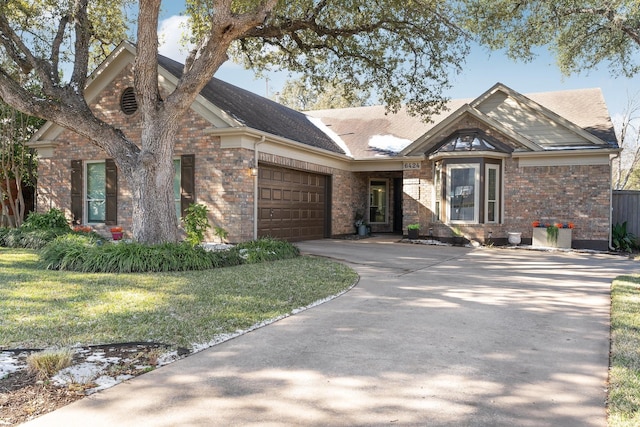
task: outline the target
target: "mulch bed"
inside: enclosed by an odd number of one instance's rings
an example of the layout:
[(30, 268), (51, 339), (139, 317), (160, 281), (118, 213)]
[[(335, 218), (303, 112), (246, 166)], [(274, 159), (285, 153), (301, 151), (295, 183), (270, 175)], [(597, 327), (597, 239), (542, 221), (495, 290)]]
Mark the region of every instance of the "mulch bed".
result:
[[(50, 380), (39, 380), (25, 368), (11, 373), (0, 379), (0, 427), (17, 425), (60, 408), (86, 396), (87, 391), (97, 386), (93, 383), (82, 384), (70, 383), (62, 386), (56, 385)], [(120, 375), (125, 374), (135, 376), (147, 372), (150, 368), (139, 368), (144, 365), (154, 367), (158, 364), (157, 358), (160, 350), (167, 350), (165, 345), (152, 343), (129, 343), (113, 345), (84, 347), (79, 352), (77, 348), (73, 358), (72, 366), (85, 362), (88, 357), (98, 353), (109, 358), (117, 358), (121, 361), (114, 365), (110, 365), (103, 374), (114, 375)], [(29, 352), (20, 352), (14, 351), (19, 359), (24, 362)]]

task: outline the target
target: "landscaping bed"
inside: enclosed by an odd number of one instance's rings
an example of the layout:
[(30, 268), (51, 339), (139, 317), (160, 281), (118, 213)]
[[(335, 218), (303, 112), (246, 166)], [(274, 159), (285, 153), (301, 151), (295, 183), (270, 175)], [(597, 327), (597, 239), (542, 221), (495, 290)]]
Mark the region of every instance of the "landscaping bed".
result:
[[(9, 349), (38, 349), (62, 347), (73, 349), (73, 365), (78, 366), (102, 353), (100, 357), (113, 360), (97, 374), (85, 377), (75, 373), (66, 376), (76, 380), (57, 386), (52, 379), (42, 381), (27, 372), (24, 363), (10, 373), (0, 373), (0, 425), (14, 425), (55, 409), (84, 396), (98, 385), (96, 381), (102, 373), (120, 380), (143, 373), (190, 353), (201, 350), (231, 337), (289, 315), (347, 290), (357, 281), (357, 274), (344, 265), (321, 258), (302, 257), (198, 271), (117, 274), (48, 270), (41, 269), (37, 252), (33, 250), (0, 248), (0, 353)], [(145, 348), (110, 345), (123, 342), (152, 343)], [(26, 358), (28, 351), (15, 351), (15, 359)]]

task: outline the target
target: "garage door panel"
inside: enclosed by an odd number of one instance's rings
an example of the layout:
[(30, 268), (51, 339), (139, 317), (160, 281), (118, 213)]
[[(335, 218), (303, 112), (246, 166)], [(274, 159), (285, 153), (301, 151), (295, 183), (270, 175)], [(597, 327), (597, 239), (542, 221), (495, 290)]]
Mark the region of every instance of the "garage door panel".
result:
[(259, 199), (258, 236), (270, 236), (290, 240), (299, 240), (323, 238), (327, 227), (328, 198), (326, 196), (328, 181), (327, 176), (306, 172), (268, 166), (261, 166), (259, 177)]

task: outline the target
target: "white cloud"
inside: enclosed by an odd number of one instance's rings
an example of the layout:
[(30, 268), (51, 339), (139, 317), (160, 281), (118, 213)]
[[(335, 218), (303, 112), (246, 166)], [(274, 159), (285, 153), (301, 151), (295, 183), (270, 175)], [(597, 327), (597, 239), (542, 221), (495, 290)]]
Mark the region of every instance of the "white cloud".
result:
[(182, 62), (183, 63), (188, 53), (191, 46), (185, 46), (182, 40), (182, 37), (188, 29), (188, 18), (185, 16), (174, 15), (160, 22), (158, 34), (160, 43), (159, 48), (159, 53), (176, 61)]
[(397, 137), (393, 135), (373, 135), (369, 140), (368, 145), (373, 148), (379, 149), (396, 153), (400, 152), (403, 149), (411, 143), (411, 140)]
[[(159, 53), (183, 64), (193, 44), (184, 45), (183, 36), (189, 29), (188, 22), (188, 17), (179, 15), (175, 15), (160, 21), (158, 33), (159, 41)], [(220, 68), (232, 68), (237, 69), (242, 67), (231, 61), (227, 61)]]

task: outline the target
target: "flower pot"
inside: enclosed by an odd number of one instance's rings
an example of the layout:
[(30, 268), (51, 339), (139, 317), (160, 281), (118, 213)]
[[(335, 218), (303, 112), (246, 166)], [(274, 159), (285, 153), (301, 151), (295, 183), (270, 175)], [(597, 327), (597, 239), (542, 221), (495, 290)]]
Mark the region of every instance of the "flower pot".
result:
[(564, 228), (558, 229), (557, 237), (554, 241), (548, 233), (546, 228), (541, 227), (533, 229), (532, 247), (544, 247), (559, 248), (570, 249), (572, 246), (572, 229), (568, 228)]
[(116, 240), (121, 240), (123, 237), (123, 232), (111, 232), (113, 240), (118, 241)]
[(521, 232), (508, 232), (508, 242), (512, 245), (516, 246), (520, 244), (521, 242)]
[(414, 240), (419, 238), (419, 229), (408, 229), (408, 238)]

